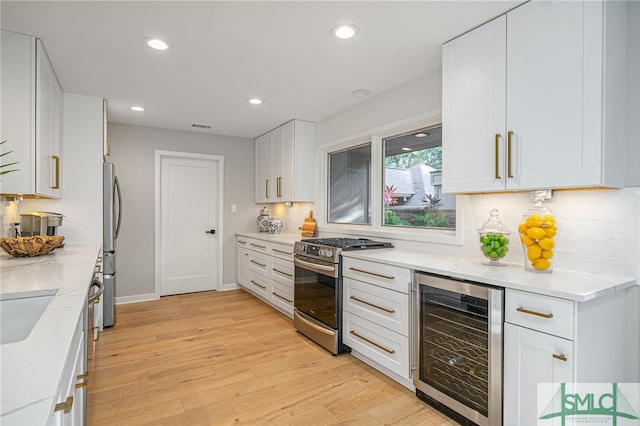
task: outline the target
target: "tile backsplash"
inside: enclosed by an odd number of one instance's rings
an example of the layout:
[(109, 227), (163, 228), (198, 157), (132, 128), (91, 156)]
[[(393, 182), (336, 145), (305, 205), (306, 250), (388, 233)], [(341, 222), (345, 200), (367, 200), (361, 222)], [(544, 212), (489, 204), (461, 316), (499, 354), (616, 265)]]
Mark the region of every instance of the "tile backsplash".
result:
[(13, 237), (13, 224), (19, 222), (18, 203), (14, 201), (11, 201), (5, 197), (0, 197), (0, 238), (9, 237)]

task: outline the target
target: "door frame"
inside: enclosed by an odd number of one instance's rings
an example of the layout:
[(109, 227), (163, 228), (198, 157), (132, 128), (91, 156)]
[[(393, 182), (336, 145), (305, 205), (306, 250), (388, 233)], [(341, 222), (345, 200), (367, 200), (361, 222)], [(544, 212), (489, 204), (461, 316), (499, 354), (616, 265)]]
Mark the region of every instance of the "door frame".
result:
[(166, 158), (176, 158), (218, 161), (218, 222), (216, 232), (218, 243), (218, 253), (217, 284), (216, 291), (223, 290), (223, 265), (224, 215), (223, 217), (224, 209), (223, 203), (224, 197), (224, 156), (218, 155), (196, 153), (161, 150), (155, 150), (155, 180), (154, 184), (155, 188), (154, 213), (154, 244), (155, 248), (154, 261), (155, 300), (160, 298), (161, 279), (160, 278), (161, 272), (160, 268), (161, 250), (160, 231), (161, 233), (161, 220), (160, 216), (161, 204), (160, 200), (161, 196), (161, 168), (162, 160)]

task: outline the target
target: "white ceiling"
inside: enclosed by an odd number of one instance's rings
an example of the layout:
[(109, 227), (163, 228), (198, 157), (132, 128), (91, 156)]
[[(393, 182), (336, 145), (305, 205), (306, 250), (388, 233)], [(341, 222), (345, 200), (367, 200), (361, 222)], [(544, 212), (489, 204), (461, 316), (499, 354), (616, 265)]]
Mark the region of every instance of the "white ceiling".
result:
[[(212, 125), (208, 133), (253, 138), (293, 118), (316, 122), (363, 101), (350, 95), (354, 89), (369, 89), (376, 95), (415, 79), (441, 67), (440, 49), (442, 43), (512, 8), (522, 1), (333, 1), (246, 2), (242, 1), (1, 1), (0, 12), (2, 29), (34, 35), (41, 38), (64, 91), (106, 98), (108, 105), (108, 119), (114, 122), (192, 131), (191, 123)], [(329, 30), (338, 23), (353, 23), (361, 29), (359, 35), (350, 41), (331, 38)], [(151, 35), (169, 40), (174, 48), (164, 52), (154, 51), (143, 45), (142, 40)], [(264, 103), (258, 107), (245, 102), (249, 97), (263, 97)], [(128, 110), (133, 104), (148, 107), (146, 112), (138, 113)]]

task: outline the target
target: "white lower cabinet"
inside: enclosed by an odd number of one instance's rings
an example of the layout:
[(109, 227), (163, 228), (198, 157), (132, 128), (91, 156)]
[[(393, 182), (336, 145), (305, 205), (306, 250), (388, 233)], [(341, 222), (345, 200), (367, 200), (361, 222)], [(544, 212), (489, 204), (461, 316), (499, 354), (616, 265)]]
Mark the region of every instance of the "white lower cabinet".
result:
[(352, 354), (375, 367), (407, 387), (411, 387), (412, 375), (411, 371), (410, 330), (411, 307), (410, 298), (411, 270), (407, 269), (358, 259), (344, 257), (343, 262), (343, 342), (352, 349)]
[(85, 317), (87, 312), (86, 308), (78, 323), (71, 347), (64, 367), (62, 379), (55, 395), (53, 412), (48, 424), (59, 426), (67, 425), (77, 426), (86, 424), (86, 394), (87, 380), (86, 357), (86, 335), (84, 330), (86, 322)]
[(266, 241), (249, 237), (237, 236), (237, 281), (243, 288), (291, 318), (293, 317), (293, 296), (294, 286), (293, 245), (284, 243)]
[(536, 425), (547, 402), (538, 403), (539, 386), (550, 386), (542, 395), (552, 395), (561, 383), (621, 383), (638, 381), (626, 369), (625, 359), (629, 342), (626, 341), (627, 313), (626, 295), (624, 291), (602, 296), (590, 301), (580, 302), (515, 290), (507, 289), (505, 293), (503, 419), (505, 426), (517, 426)]

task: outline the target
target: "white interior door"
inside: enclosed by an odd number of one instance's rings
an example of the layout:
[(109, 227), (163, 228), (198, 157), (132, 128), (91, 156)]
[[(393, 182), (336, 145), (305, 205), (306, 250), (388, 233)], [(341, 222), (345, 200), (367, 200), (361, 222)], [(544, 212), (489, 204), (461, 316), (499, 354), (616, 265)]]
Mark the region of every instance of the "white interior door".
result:
[(156, 269), (156, 291), (160, 296), (203, 291), (216, 290), (222, 275), (220, 269), (220, 258), (221, 250), (219, 244), (222, 240), (220, 227), (221, 219), (222, 190), (221, 157), (195, 154), (186, 156), (179, 153), (160, 153), (156, 158), (156, 172), (159, 168), (159, 203), (156, 199), (156, 206), (160, 211), (156, 213), (157, 236)]

